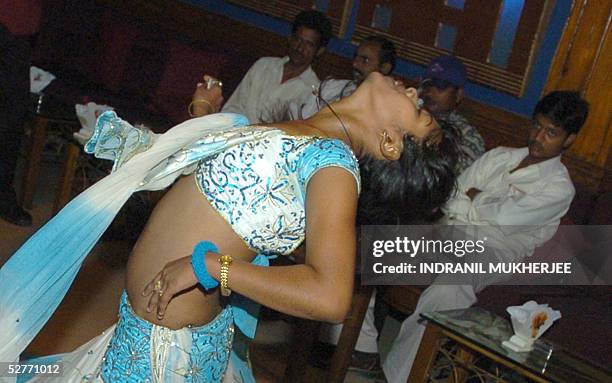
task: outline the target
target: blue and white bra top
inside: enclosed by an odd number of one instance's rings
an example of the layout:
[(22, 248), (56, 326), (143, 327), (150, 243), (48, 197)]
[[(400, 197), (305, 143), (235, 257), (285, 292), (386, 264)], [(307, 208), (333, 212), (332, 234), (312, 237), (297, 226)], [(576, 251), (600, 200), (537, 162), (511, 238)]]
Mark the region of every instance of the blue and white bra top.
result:
[(307, 185), (312, 176), (320, 169), (332, 166), (344, 168), (354, 176), (359, 192), (360, 184), (358, 162), (350, 148), (340, 140), (314, 137), (294, 136), (281, 133), (266, 136), (230, 147), (218, 154), (201, 161), (195, 173), (197, 184), (212, 205), (226, 220), (251, 249), (258, 253), (277, 254), (289, 254), (301, 244), (305, 236), (305, 201)]

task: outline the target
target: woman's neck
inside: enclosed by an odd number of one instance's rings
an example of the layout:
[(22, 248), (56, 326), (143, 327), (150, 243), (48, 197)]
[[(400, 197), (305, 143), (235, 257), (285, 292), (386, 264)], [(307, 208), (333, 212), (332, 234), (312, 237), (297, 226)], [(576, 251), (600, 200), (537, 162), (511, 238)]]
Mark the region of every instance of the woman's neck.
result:
[(375, 121), (384, 125), (383, 116), (377, 115), (372, 107), (372, 95), (363, 91), (358, 90), (352, 95), (332, 104), (333, 113), (329, 106), (323, 107), (318, 113), (306, 120), (302, 121), (298, 120), (284, 123), (277, 123), (272, 125), (284, 130), (288, 134), (298, 136), (314, 136), (338, 139), (349, 145), (357, 157), (361, 158), (365, 150), (365, 143), (369, 138), (370, 131), (367, 127)]
[(363, 148), (362, 141), (362, 135), (363, 131), (360, 120), (355, 118), (355, 114), (343, 104), (339, 103), (332, 104), (334, 105), (324, 107), (321, 111), (314, 116), (303, 122), (313, 129), (323, 133), (328, 137), (338, 139), (350, 146), (353, 151), (358, 157)]

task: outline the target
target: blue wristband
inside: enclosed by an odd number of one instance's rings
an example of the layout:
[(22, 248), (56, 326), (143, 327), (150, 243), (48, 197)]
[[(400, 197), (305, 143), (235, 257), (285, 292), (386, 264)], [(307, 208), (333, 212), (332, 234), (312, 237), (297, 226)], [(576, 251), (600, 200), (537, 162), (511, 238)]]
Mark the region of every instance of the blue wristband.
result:
[(207, 252), (213, 252), (218, 253), (218, 249), (216, 245), (209, 241), (200, 241), (195, 247), (192, 256), (192, 261), (191, 261), (194, 272), (200, 284), (207, 290), (212, 289), (218, 286), (219, 282), (212, 278), (210, 274), (208, 273), (205, 262), (205, 256)]

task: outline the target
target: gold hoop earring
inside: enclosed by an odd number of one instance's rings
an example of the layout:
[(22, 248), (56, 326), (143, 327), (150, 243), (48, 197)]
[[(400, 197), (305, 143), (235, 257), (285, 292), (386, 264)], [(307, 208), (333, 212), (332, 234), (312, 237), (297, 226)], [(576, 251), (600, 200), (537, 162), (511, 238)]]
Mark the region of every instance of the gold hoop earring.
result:
[(388, 141), (388, 133), (385, 131), (380, 133), (381, 139), (379, 144), (379, 148), (381, 152), (383, 155), (384, 157), (385, 149), (385, 145)]
[(393, 156), (394, 157), (392, 153), (397, 151), (396, 147), (392, 143), (392, 139), (387, 131), (385, 131), (381, 133), (380, 132), (381, 138), (380, 145), (379, 143), (381, 153), (385, 158), (389, 160), (394, 159)]

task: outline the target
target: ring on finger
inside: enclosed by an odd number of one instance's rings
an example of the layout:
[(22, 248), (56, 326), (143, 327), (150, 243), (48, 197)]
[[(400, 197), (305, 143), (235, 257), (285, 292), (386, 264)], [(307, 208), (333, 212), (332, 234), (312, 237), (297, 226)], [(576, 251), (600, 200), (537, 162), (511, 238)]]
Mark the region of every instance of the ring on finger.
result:
[(208, 90), (212, 89), (213, 86), (218, 85), (221, 89), (223, 86), (223, 85), (221, 81), (210, 78), (209, 78), (206, 83), (206, 89)]
[(164, 290), (160, 289), (161, 290), (156, 290), (158, 291), (158, 295), (159, 297), (163, 296), (164, 292)]
[(162, 291), (162, 282), (161, 280), (157, 280), (154, 285), (154, 290), (160, 292)]

